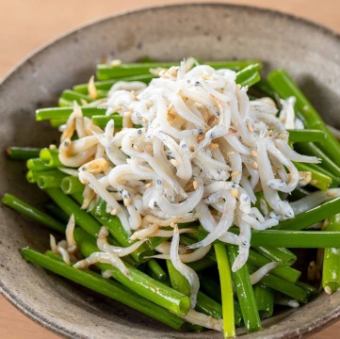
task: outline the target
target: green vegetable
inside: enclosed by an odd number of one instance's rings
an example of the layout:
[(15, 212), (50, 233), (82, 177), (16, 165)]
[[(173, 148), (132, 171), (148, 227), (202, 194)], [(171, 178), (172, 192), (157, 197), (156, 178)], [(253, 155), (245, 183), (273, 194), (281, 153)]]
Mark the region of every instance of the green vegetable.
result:
[(11, 208), (30, 219), (48, 227), (54, 230), (59, 232), (64, 233), (65, 229), (65, 225), (62, 223), (56, 220), (47, 214), (34, 207), (26, 202), (11, 194), (7, 193), (3, 195), (1, 202), (5, 205)]
[(82, 94), (78, 92), (70, 90), (64, 90), (61, 96), (61, 98), (67, 101), (70, 101), (71, 103), (75, 101), (80, 104), (88, 103), (94, 100), (87, 95), (83, 94)]
[(315, 187), (321, 190), (326, 190), (331, 186), (332, 182), (332, 178), (319, 171), (313, 167), (310, 166), (305, 164), (299, 163), (295, 163), (296, 168), (300, 171), (309, 172), (311, 173), (311, 180), (310, 184)]
[(53, 168), (58, 167), (62, 165), (59, 159), (58, 149), (55, 147), (50, 146), (49, 148), (45, 148), (41, 149), (40, 154), (40, 159), (41, 159), (45, 162), (48, 167)]
[[(234, 337), (236, 332), (235, 329), (234, 301), (233, 296), (233, 289), (231, 272), (227, 252), (225, 246), (216, 242), (214, 245), (215, 255), (216, 256), (219, 274), (222, 303), (223, 327), (224, 338)], [(242, 309), (242, 315), (244, 315)]]
[[(286, 280), (294, 283), (300, 278), (301, 274), (301, 272), (294, 268), (290, 267), (286, 265), (281, 265), (270, 271), (272, 275), (273, 274)], [(249, 264), (253, 265), (259, 268), (272, 261), (278, 261), (273, 258), (269, 259), (252, 249), (250, 249), (249, 254), (248, 260)]]
[[(94, 84), (98, 93), (98, 90), (107, 92), (117, 81), (139, 81), (147, 83), (154, 77), (152, 74), (141, 74), (143, 75), (138, 75), (110, 80), (102, 81), (98, 81), (94, 82)], [(84, 84), (80, 84), (73, 87), (73, 90), (80, 93), (84, 94), (88, 94), (88, 83)]]
[(201, 260), (190, 263), (189, 266), (195, 270), (197, 272), (199, 272), (216, 265), (216, 262), (212, 260), (208, 257), (205, 257), (201, 259)]
[(51, 198), (66, 214), (70, 216), (73, 214), (75, 218), (76, 224), (83, 228), (87, 233), (92, 235), (96, 237), (100, 229), (101, 224), (96, 221), (91, 215), (84, 210), (82, 210), (74, 200), (70, 198), (66, 195), (58, 188), (51, 188), (46, 190), (46, 192)]
[(271, 86), (281, 97), (285, 99), (292, 96), (296, 98), (295, 107), (302, 118), (303, 118), (306, 128), (313, 129), (318, 129), (324, 132), (326, 137), (324, 142), (319, 147), (340, 167), (340, 159), (339, 155), (340, 151), (340, 144), (326, 126), (318, 112), (316, 110), (298, 87), (286, 72), (282, 70), (274, 70), (268, 74), (268, 80)]
[[(71, 107), (53, 107), (51, 108), (44, 108), (36, 110), (36, 120), (38, 121), (42, 121), (54, 119), (58, 119), (62, 121), (66, 122), (68, 118), (71, 114), (73, 112), (73, 108)], [(106, 109), (104, 108), (92, 107), (81, 107), (82, 113), (83, 115), (87, 117), (91, 117), (94, 115), (105, 115), (106, 111)]]
[(340, 231), (302, 231), (274, 230), (269, 230), (267, 231), (254, 231), (252, 235), (251, 244), (254, 246), (268, 246), (279, 247), (286, 246), (289, 248), (322, 248), (337, 247), (340, 243)]
[[(200, 291), (199, 291), (197, 295), (196, 310), (218, 319), (222, 318), (222, 312), (221, 305), (217, 302)], [(175, 289), (184, 294), (189, 296), (191, 292), (190, 285), (182, 274), (176, 270), (170, 260), (166, 260), (171, 286)]]
[(247, 66), (241, 70), (236, 74), (236, 83), (242, 86), (245, 86), (250, 87), (256, 83), (261, 79), (259, 72), (261, 70), (262, 66), (261, 64), (257, 63), (256, 64), (252, 64), (248, 66)]
[[(340, 178), (340, 167), (321, 150), (318, 146), (311, 142), (307, 143), (304, 143), (297, 145), (297, 149), (301, 152), (305, 154), (315, 156), (321, 159), (321, 164), (318, 166), (327, 170), (335, 176)], [(340, 148), (339, 151), (340, 153)]]
[(113, 114), (115, 115), (96, 115), (92, 116), (92, 119), (93, 123), (103, 129), (104, 129), (107, 124), (110, 120), (114, 120), (114, 127), (117, 128), (122, 128), (123, 124), (123, 117), (117, 114)]
[(13, 147), (8, 147), (5, 151), (6, 155), (11, 159), (16, 160), (26, 160), (32, 158), (38, 157), (39, 156), (40, 148), (30, 147), (21, 147), (11, 146)]
[(256, 248), (256, 252), (257, 251), (261, 254), (262, 254), (272, 261), (275, 261), (280, 263), (283, 265), (290, 265), (294, 264), (297, 259), (297, 256), (292, 252), (286, 248), (282, 248), (268, 247), (261, 246)]
[(196, 310), (217, 319), (221, 319), (222, 317), (222, 310), (221, 305), (214, 300), (203, 293), (199, 291), (197, 297), (197, 299)]
[[(279, 225), (272, 229), (301, 230), (306, 228), (327, 218), (335, 214), (340, 212), (340, 197), (333, 199), (328, 201), (320, 205), (305, 212), (298, 214), (292, 219), (288, 219), (279, 223)], [(291, 247), (285, 244), (283, 247)], [(269, 244), (269, 246), (274, 246), (272, 245)]]
[[(160, 306), (165, 308), (175, 314), (181, 316), (185, 315), (189, 311), (190, 305), (190, 300), (188, 297), (181, 293), (152, 278), (130, 265), (126, 264), (128, 271), (128, 276), (125, 275), (117, 268), (107, 264), (99, 264), (95, 265), (103, 271), (111, 271), (113, 278), (117, 280), (123, 285), (127, 287), (139, 295), (155, 303)], [(83, 256), (87, 257), (98, 250), (94, 239), (80, 228), (76, 228), (74, 235), (79, 248)]]
[[(97, 79), (102, 80), (115, 79), (127, 77), (131, 76), (144, 75), (150, 74), (150, 69), (157, 68), (168, 68), (179, 64), (179, 62), (156, 62), (152, 63), (134, 63), (114, 65), (105, 64), (101, 64), (97, 65), (97, 70), (96, 75)], [(257, 62), (253, 60), (237, 60), (233, 61), (205, 61), (204, 64), (207, 64), (215, 68), (229, 68), (238, 71), (244, 68)]]
[(309, 293), (305, 288), (300, 286), (296, 284), (294, 284), (286, 280), (280, 278), (272, 274), (268, 274), (262, 278), (259, 284), (263, 286), (267, 287), (279, 292), (292, 298), (297, 300), (298, 301), (303, 303), (307, 302), (309, 294)]
[(78, 178), (74, 176), (67, 176), (63, 178), (61, 182), (61, 190), (66, 194), (73, 194), (78, 192), (82, 192), (84, 188), (84, 185), (80, 182)]
[(55, 170), (52, 170), (48, 171), (36, 172), (36, 181), (39, 188), (43, 190), (45, 189), (54, 188), (59, 188), (61, 185), (62, 180), (65, 176), (65, 174), (59, 171)]
[[(237, 271), (232, 273), (233, 280), (243, 319), (246, 328), (250, 331), (255, 331), (261, 329), (261, 323), (259, 313), (257, 307), (255, 298), (253, 288), (250, 281), (250, 277), (247, 266), (245, 265)], [(237, 256), (238, 252), (237, 247), (230, 245), (227, 246), (228, 252), (228, 256), (230, 259), (231, 264), (233, 264)]]
[(44, 206), (45, 210), (53, 217), (58, 220), (66, 224), (68, 222), (69, 218), (59, 207), (52, 202), (47, 202)]
[(156, 280), (163, 281), (163, 282), (167, 280), (167, 275), (166, 273), (156, 259), (150, 259), (147, 263), (147, 265), (151, 272), (151, 274)]
[(170, 260), (166, 260), (166, 263), (170, 280), (171, 286), (178, 291), (188, 296), (190, 296), (191, 292), (191, 288), (188, 282), (184, 276), (175, 268)]
[[(322, 285), (326, 292), (330, 294), (336, 291), (340, 288), (340, 244), (336, 247), (328, 248), (325, 249), (323, 263), (322, 281)], [(340, 214), (337, 214), (329, 219), (329, 222), (324, 231), (338, 231), (340, 234)]]
[(273, 315), (274, 307), (274, 295), (272, 291), (269, 289), (258, 285), (254, 287), (254, 290), (255, 298), (258, 310), (260, 314), (261, 318), (268, 318), (272, 316)]
[(47, 165), (45, 161), (39, 158), (30, 158), (32, 159), (28, 159), (26, 163), (26, 168), (27, 166), (28, 170), (35, 171), (43, 171), (50, 170), (51, 168), (51, 167)]
[(182, 319), (159, 306), (135, 294), (118, 283), (113, 281), (102, 278), (100, 275), (92, 272), (79, 270), (59, 260), (54, 259), (48, 256), (35, 251), (29, 248), (23, 248), (21, 253), (25, 260), (42, 267), (91, 290), (106, 296), (112, 299), (120, 302), (175, 329), (180, 329), (184, 323)]
[(293, 143), (318, 142), (323, 143), (326, 138), (326, 136), (324, 132), (320, 130), (316, 129), (315, 130), (311, 129), (303, 129), (301, 130), (289, 130), (289, 141)]

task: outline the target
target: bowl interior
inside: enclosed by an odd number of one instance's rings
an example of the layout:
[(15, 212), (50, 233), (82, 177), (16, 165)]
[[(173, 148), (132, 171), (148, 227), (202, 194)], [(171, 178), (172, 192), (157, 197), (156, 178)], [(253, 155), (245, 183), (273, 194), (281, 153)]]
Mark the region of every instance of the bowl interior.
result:
[[(1, 117), (0, 134), (2, 146), (15, 145), (43, 146), (58, 140), (58, 134), (47, 125), (34, 123), (34, 110), (38, 107), (56, 104), (57, 95), (64, 89), (88, 79), (95, 69), (95, 64), (106, 57), (119, 58), (125, 61), (131, 61), (146, 56), (162, 60), (178, 60), (184, 57), (192, 56), (202, 59), (258, 58), (265, 61), (266, 68), (285, 68), (298, 81), (311, 101), (320, 111), (329, 124), (340, 127), (340, 96), (338, 90), (340, 86), (340, 40), (338, 36), (313, 24), (281, 14), (249, 7), (222, 5), (202, 5), (183, 5), (143, 10), (116, 17), (109, 18), (76, 31), (53, 43), (33, 56), (16, 69), (0, 86), (0, 113)], [(117, 338), (176, 338), (192, 337), (192, 334), (174, 332), (116, 303), (108, 301), (26, 263), (21, 259), (18, 249), (26, 245), (45, 250), (48, 245), (48, 232), (39, 226), (27, 221), (13, 212), (0, 206), (0, 255), (1, 259), (0, 270), (1, 287), (10, 300), (26, 313), (43, 324), (67, 336), (100, 338), (113, 336)], [(330, 297), (322, 295), (307, 305), (289, 314), (283, 319), (267, 326), (262, 332), (244, 336), (255, 338), (293, 337), (317, 328), (338, 316), (340, 311), (340, 293)], [(0, 193), (11, 192), (38, 204), (44, 199), (39, 191), (25, 182), (23, 163), (6, 161), (1, 154), (0, 171)], [(195, 334), (196, 338), (214, 337), (219, 338), (219, 334), (205, 333)]]

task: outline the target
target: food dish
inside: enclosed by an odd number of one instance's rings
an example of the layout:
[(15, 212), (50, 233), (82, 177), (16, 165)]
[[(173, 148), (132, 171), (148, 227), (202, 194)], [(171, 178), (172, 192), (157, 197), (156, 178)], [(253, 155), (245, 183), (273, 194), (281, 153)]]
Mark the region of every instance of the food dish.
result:
[[(250, 332), (261, 330), (261, 320), (273, 316), (280, 306), (297, 307), (317, 294), (317, 288), (300, 279), (301, 274), (318, 286), (322, 270), (322, 286), (327, 294), (333, 294), (340, 286), (340, 218), (339, 162), (340, 144), (313, 107), (285, 71), (273, 69), (264, 80), (260, 75), (261, 63), (247, 60), (200, 62), (191, 57), (178, 62), (164, 63), (145, 61), (126, 65), (117, 59), (97, 66), (96, 82), (92, 76), (87, 84), (76, 85), (70, 90), (64, 90), (59, 99), (59, 108), (43, 108), (36, 111), (36, 121), (48, 121), (61, 132), (60, 144), (41, 149), (12, 147), (6, 150), (10, 159), (27, 161), (27, 180), (42, 189), (51, 199), (47, 206), (52, 216), (10, 194), (4, 194), (2, 202), (27, 217), (63, 234), (66, 238), (57, 242), (54, 235), (50, 234), (50, 249), (44, 254), (27, 247), (20, 251), (26, 260), (131, 307), (177, 330), (186, 329), (196, 331), (211, 329), (221, 332), (227, 338), (236, 336), (236, 326), (243, 326)], [(299, 270), (290, 266), (302, 257), (292, 252), (292, 248), (319, 248), (317, 256)]]

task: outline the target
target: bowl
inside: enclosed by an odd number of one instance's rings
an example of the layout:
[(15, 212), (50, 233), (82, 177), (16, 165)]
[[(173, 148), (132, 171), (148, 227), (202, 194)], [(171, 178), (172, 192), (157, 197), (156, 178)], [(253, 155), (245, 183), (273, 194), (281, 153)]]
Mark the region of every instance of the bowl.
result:
[[(220, 4), (188, 4), (146, 9), (111, 17), (77, 30), (59, 39), (36, 53), (15, 69), (0, 85), (0, 135), (2, 148), (9, 145), (22, 145), (43, 146), (58, 139), (56, 132), (46, 125), (34, 123), (34, 110), (38, 107), (56, 104), (57, 96), (62, 90), (74, 84), (87, 81), (100, 60), (106, 57), (117, 58), (130, 61), (146, 56), (162, 60), (175, 60), (190, 56), (207, 59), (254, 58), (266, 61), (265, 69), (281, 67), (287, 69), (298, 82), (328, 123), (339, 127), (340, 87), (340, 37), (325, 28), (295, 17), (272, 11), (250, 7)], [(36, 321), (62, 335), (74, 338), (109, 338), (186, 338), (193, 337), (193, 333), (181, 333), (170, 330), (116, 303), (110, 302), (27, 263), (20, 257), (19, 248), (28, 245), (38, 249), (46, 249), (48, 245), (48, 233), (40, 226), (26, 220), (9, 209), (1, 207), (0, 212), (0, 286), (5, 296), (21, 310)], [(340, 315), (340, 292), (331, 296), (321, 295), (307, 305), (283, 315), (269, 322), (261, 332), (245, 335), (244, 338), (287, 338), (300, 336), (305, 333), (319, 329)], [(3, 157), (0, 163), (0, 193), (10, 192), (38, 203), (44, 199), (39, 191), (25, 182), (23, 164), (7, 161)], [(194, 338), (221, 338), (219, 333), (205, 332), (194, 334)]]

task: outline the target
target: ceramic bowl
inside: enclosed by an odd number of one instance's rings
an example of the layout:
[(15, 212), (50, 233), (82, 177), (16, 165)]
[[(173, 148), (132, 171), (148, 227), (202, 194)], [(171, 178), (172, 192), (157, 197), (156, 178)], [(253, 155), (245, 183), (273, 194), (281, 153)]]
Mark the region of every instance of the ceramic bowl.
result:
[[(249, 7), (219, 4), (195, 4), (145, 9), (105, 19), (75, 31), (52, 43), (32, 56), (14, 70), (0, 85), (0, 130), (1, 146), (16, 145), (42, 146), (57, 140), (57, 133), (46, 125), (34, 123), (34, 110), (38, 107), (56, 104), (58, 93), (74, 84), (88, 80), (98, 62), (105, 57), (117, 58), (130, 61), (146, 56), (162, 60), (176, 60), (190, 56), (206, 59), (257, 58), (265, 61), (267, 67), (283, 67), (296, 79), (310, 99), (321, 112), (328, 123), (340, 126), (340, 40), (339, 36), (322, 27), (298, 18), (271, 11)], [(221, 334), (209, 332), (197, 334), (174, 332), (116, 303), (110, 302), (27, 263), (21, 258), (18, 249), (26, 245), (45, 250), (48, 245), (48, 234), (43, 228), (30, 222), (8, 209), (0, 207), (0, 285), (6, 297), (27, 315), (60, 334), (70, 337), (97, 338), (221, 338)], [(330, 296), (322, 295), (308, 304), (268, 324), (261, 332), (245, 335), (246, 338), (286, 338), (298, 336), (320, 328), (338, 317), (340, 313), (340, 292)], [(0, 194), (8, 191), (35, 202), (44, 199), (36, 189), (25, 182), (23, 164), (7, 161), (2, 157), (0, 164)]]

